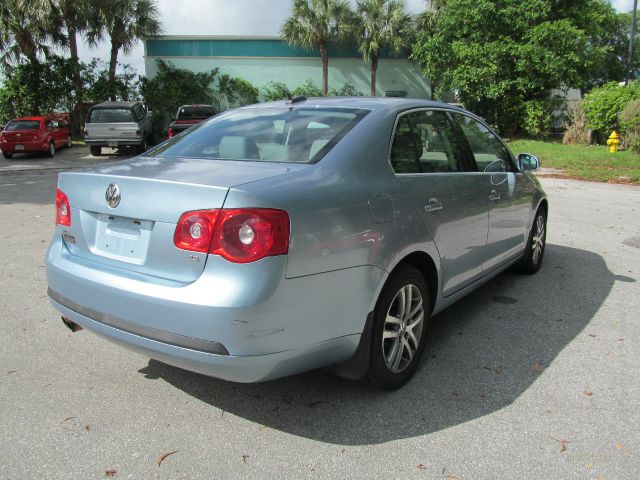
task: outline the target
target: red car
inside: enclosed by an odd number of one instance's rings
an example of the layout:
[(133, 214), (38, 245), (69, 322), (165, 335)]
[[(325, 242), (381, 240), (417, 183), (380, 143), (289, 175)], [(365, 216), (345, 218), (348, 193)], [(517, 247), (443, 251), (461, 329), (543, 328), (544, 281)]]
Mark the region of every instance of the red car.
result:
[(172, 117), (172, 121), (168, 129), (168, 137), (174, 136), (184, 131), (192, 126), (201, 122), (215, 115), (216, 113), (214, 107), (210, 105), (195, 104), (193, 105), (184, 105), (179, 108), (176, 117)]
[(54, 157), (56, 149), (64, 146), (71, 147), (72, 143), (70, 133), (66, 124), (52, 117), (24, 117), (12, 120), (6, 124), (4, 129), (0, 134), (0, 148), (5, 158), (12, 158), (13, 154), (17, 153), (36, 152), (46, 152), (49, 157)]

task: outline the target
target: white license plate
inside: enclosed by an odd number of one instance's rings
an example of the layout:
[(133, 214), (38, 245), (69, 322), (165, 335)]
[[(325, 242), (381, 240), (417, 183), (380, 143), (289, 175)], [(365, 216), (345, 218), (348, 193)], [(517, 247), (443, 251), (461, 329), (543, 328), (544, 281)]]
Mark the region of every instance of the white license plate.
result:
[(24, 150), (24, 145), (18, 144), (16, 145), (15, 146), (15, 150)]
[(111, 147), (116, 147), (118, 146), (118, 142), (108, 142), (108, 146)]

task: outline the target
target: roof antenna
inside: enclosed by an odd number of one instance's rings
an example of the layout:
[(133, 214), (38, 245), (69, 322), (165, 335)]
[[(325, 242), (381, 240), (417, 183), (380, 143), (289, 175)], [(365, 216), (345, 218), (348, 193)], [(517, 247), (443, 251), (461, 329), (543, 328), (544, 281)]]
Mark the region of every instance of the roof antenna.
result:
[(304, 96), (297, 96), (293, 97), (292, 98), (290, 94), (288, 94), (288, 99), (285, 103), (289, 106), (289, 110), (292, 110), (294, 104), (306, 101), (308, 99)]

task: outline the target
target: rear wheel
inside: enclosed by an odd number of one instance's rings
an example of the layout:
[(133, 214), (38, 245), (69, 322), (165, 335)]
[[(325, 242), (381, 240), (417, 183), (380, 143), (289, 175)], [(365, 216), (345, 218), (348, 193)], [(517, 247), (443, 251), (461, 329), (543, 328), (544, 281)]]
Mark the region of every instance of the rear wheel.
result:
[(5, 152), (3, 152), (3, 155), (5, 159), (11, 159), (13, 157), (13, 153)]
[(146, 137), (144, 137), (141, 145), (139, 145), (138, 149), (138, 153), (141, 154), (147, 151), (148, 147), (148, 145)]
[(100, 156), (101, 154), (101, 147), (99, 146), (90, 146), (90, 151), (91, 155), (96, 156)]
[(47, 152), (46, 152), (48, 157), (54, 157), (56, 151), (55, 142), (52, 140), (49, 144), (49, 146)]
[(427, 284), (422, 274), (414, 267), (406, 267), (393, 276), (384, 288), (377, 303), (374, 313), (370, 362), (366, 378), (372, 384), (380, 388), (390, 390), (399, 388), (407, 382), (415, 372), (424, 349), (429, 312), (430, 300)]
[(544, 254), (546, 242), (546, 211), (541, 206), (537, 212), (530, 232), (524, 257), (518, 266), (520, 271), (524, 273), (531, 274), (535, 273), (540, 269)]

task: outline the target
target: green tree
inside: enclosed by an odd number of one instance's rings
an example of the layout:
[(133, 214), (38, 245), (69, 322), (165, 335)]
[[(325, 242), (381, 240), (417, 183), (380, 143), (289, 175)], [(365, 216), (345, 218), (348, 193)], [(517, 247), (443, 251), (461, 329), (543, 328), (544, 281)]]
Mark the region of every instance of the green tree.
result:
[(361, 0), (356, 3), (359, 20), (357, 30), (358, 49), (365, 61), (370, 62), (371, 74), (371, 83), (370, 92), (371, 96), (376, 96), (376, 77), (379, 58), (384, 48), (397, 53), (410, 45), (412, 33), (412, 21), (406, 10), (406, 6), (403, 0)]
[(349, 37), (352, 28), (353, 14), (346, 0), (293, 0), (293, 8), (292, 15), (284, 23), (281, 30), (282, 37), (291, 45), (309, 50), (318, 48), (322, 59), (322, 94), (326, 96), (328, 89), (328, 63), (329, 59), (328, 48), (330, 43), (343, 41)]
[(616, 13), (606, 0), (577, 0), (570, 2), (559, 2), (552, 0), (447, 0), (429, 21), (422, 21), (412, 52), (412, 58), (419, 62), (426, 76), (434, 81), (437, 95), (453, 90), (465, 106), (477, 112), (506, 134), (522, 129), (524, 110), (527, 102), (547, 99), (549, 89), (561, 87), (575, 87), (585, 89), (610, 79), (616, 61), (613, 57), (611, 25), (615, 25)]
[[(118, 55), (121, 49), (124, 53), (129, 53), (140, 38), (148, 36), (158, 35), (162, 29), (157, 6), (155, 0), (100, 0), (94, 15), (92, 16), (87, 37), (90, 43), (96, 45), (106, 37), (109, 38), (111, 46), (109, 68), (109, 79), (112, 85), (115, 86), (116, 69)], [(115, 101), (115, 92), (111, 92), (111, 98)]]
[(597, 131), (601, 137), (605, 138), (610, 134), (612, 130), (620, 128), (619, 120), (618, 116), (631, 101), (636, 100), (640, 100), (640, 80), (630, 82), (628, 86), (621, 86), (616, 82), (612, 82), (599, 87), (595, 88), (585, 96), (584, 100), (581, 107), (586, 114), (587, 122), (587, 127)]

